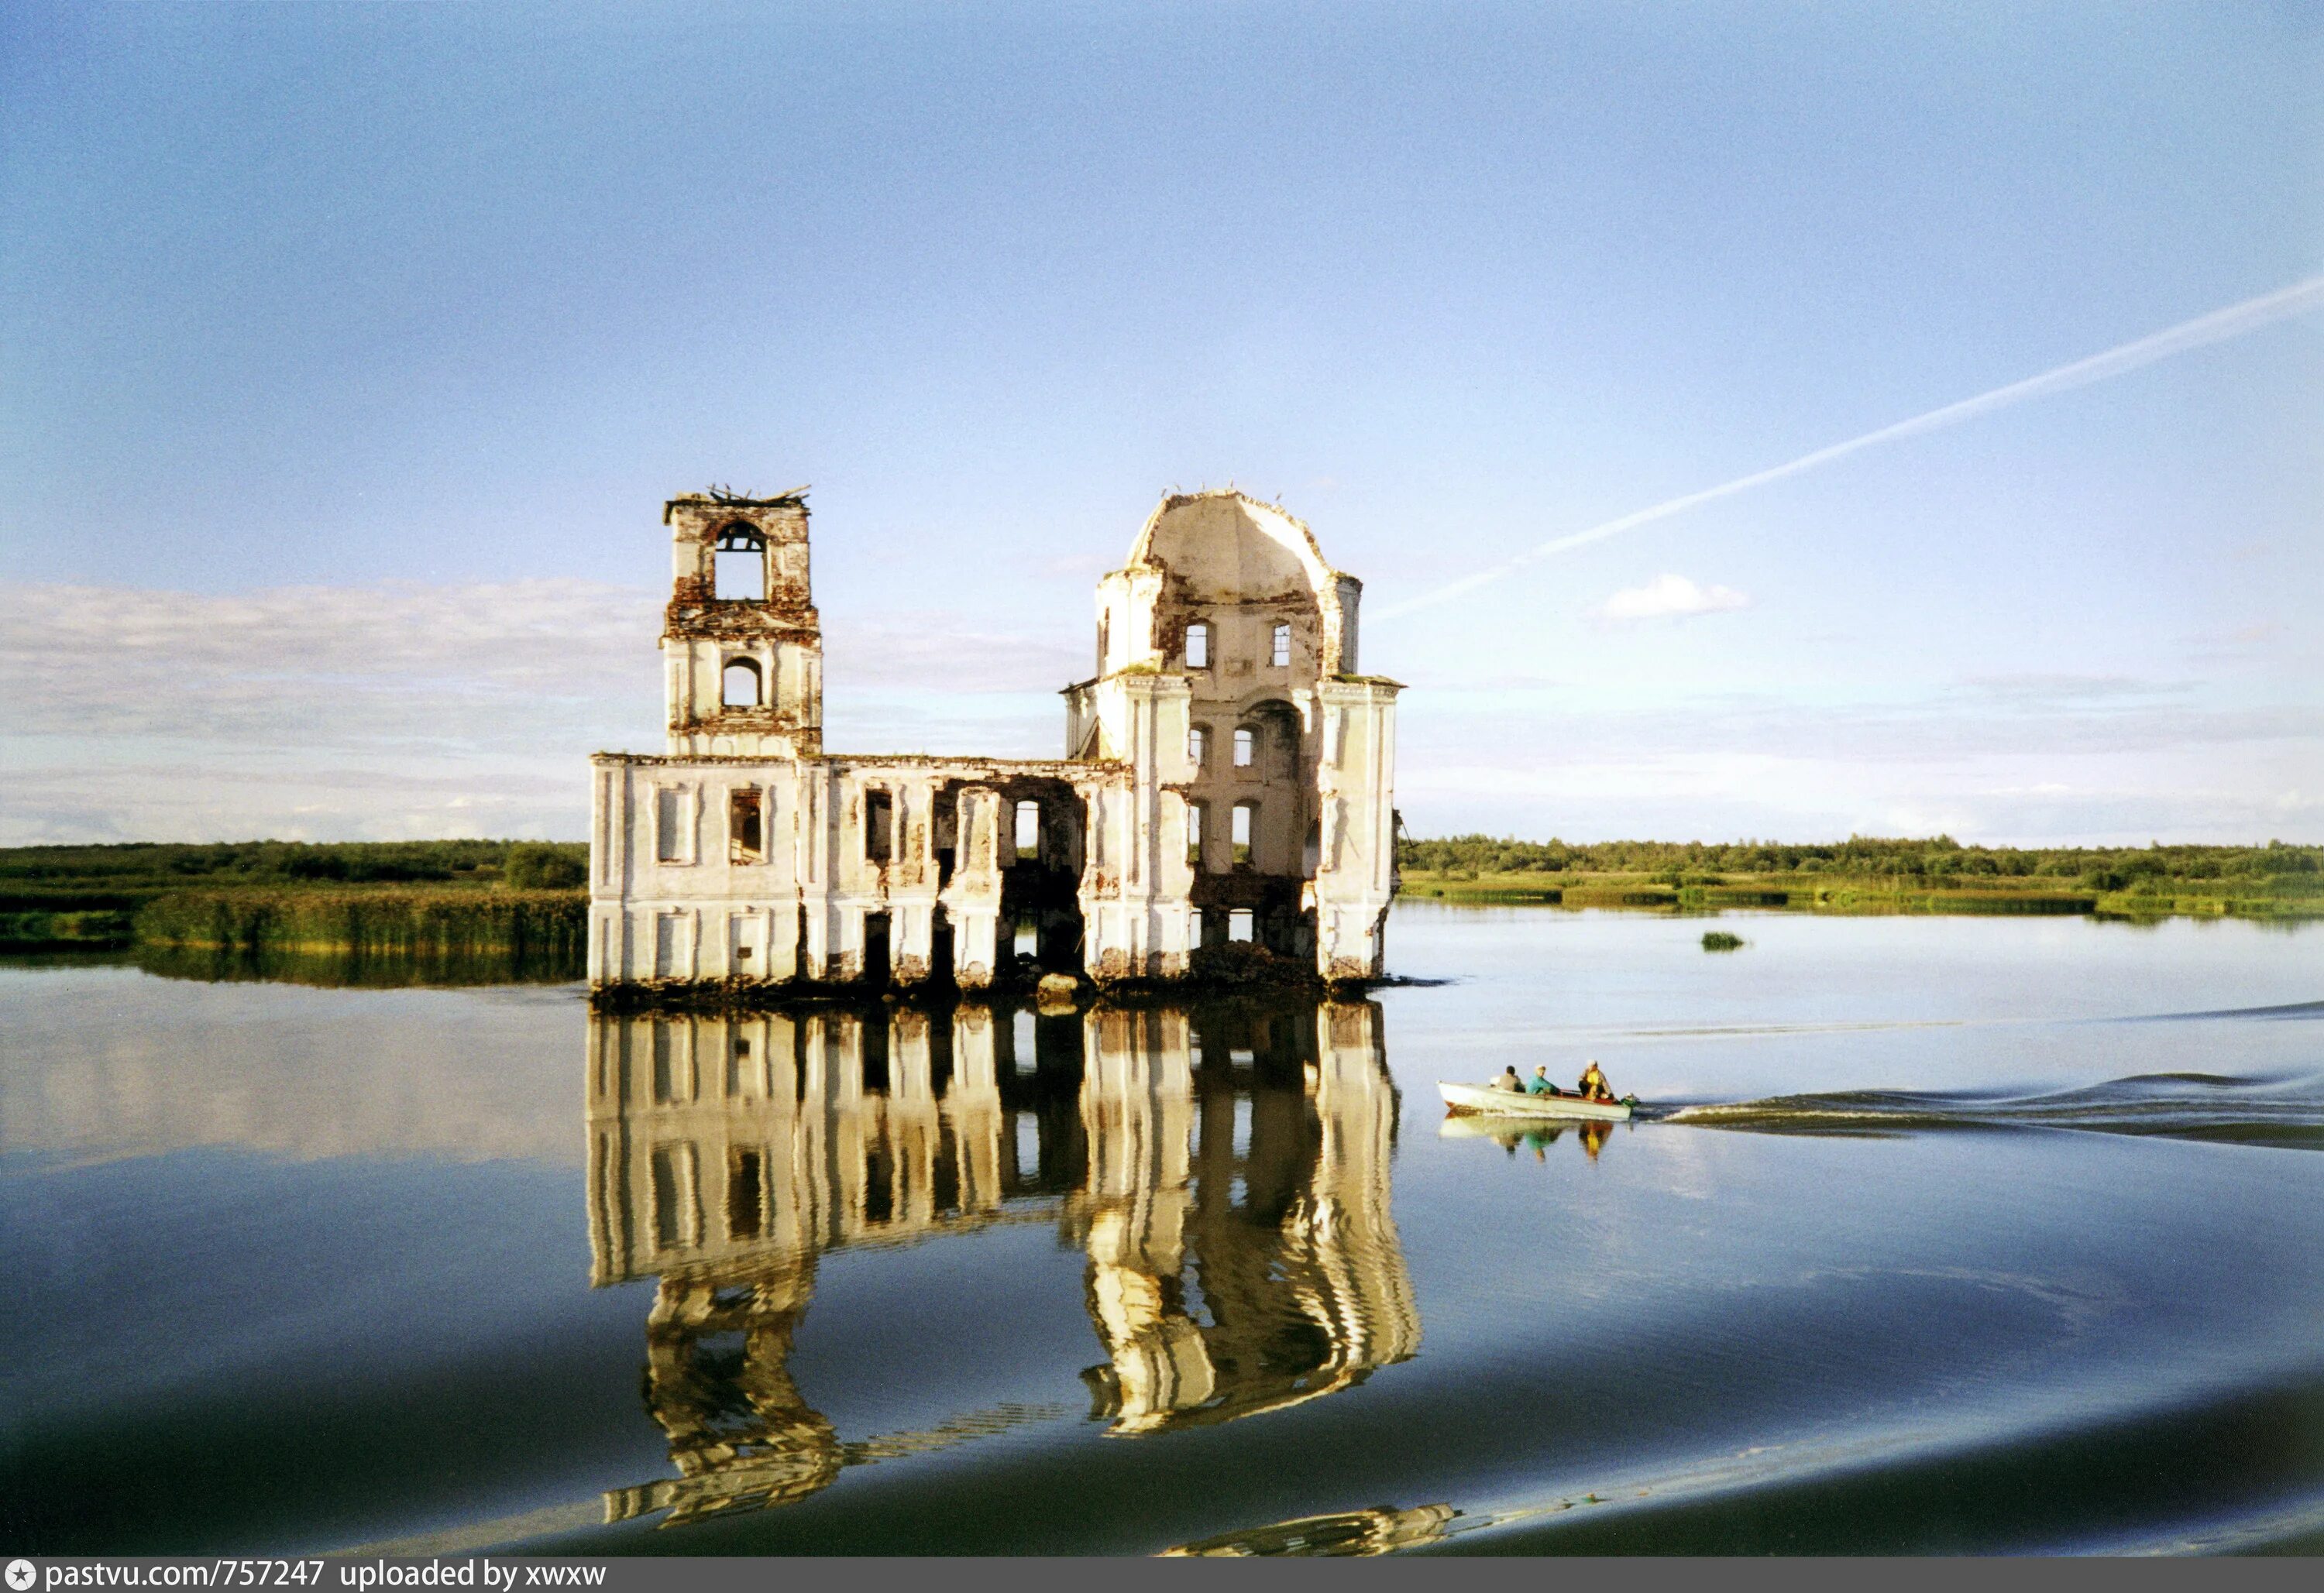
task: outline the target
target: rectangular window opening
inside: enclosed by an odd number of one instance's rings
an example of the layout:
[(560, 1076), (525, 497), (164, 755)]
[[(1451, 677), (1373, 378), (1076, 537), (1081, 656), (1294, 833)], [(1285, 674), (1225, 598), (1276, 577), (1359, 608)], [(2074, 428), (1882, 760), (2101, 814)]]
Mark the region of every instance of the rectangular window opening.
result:
[(1211, 632), (1208, 623), (1197, 622), (1189, 625), (1186, 630), (1185, 643), (1185, 661), (1189, 669), (1207, 668), (1210, 664), (1210, 649)]
[(864, 829), (865, 856), (871, 862), (884, 864), (890, 860), (892, 849), (893, 815), (893, 797), (889, 792), (874, 790), (866, 793), (864, 810)]
[(1186, 861), (1197, 870), (1202, 866), (1204, 823), (1207, 805), (1198, 802), (1186, 805)]
[(658, 790), (656, 803), (657, 861), (667, 863), (680, 863), (686, 861), (684, 825), (683, 794), (679, 789), (665, 787)]
[(717, 548), (714, 555), (714, 595), (718, 601), (764, 602), (767, 596), (766, 557), (763, 546), (739, 545)]
[(1238, 865), (1249, 864), (1252, 860), (1252, 841), (1255, 821), (1255, 804), (1237, 804), (1233, 810), (1231, 824), (1231, 861)]
[(1273, 628), (1272, 640), (1272, 664), (1277, 667), (1287, 667), (1291, 661), (1291, 629), (1288, 623), (1278, 623)]
[(1040, 854), (1040, 806), (1037, 801), (1025, 800), (1016, 803), (1014, 813), (1014, 854), (1017, 861), (1038, 861)]
[(1253, 939), (1254, 913), (1248, 909), (1235, 909), (1231, 911), (1229, 917), (1229, 939), (1233, 942), (1250, 943)]
[(1235, 730), (1233, 737), (1233, 765), (1238, 768), (1248, 768), (1253, 765), (1256, 758), (1257, 734), (1253, 729), (1245, 727)]
[(763, 810), (763, 793), (756, 788), (734, 788), (730, 793), (729, 820), (730, 863), (753, 863), (762, 861), (765, 856)]
[(1188, 758), (1198, 770), (1205, 763), (1207, 746), (1207, 732), (1204, 727), (1194, 726), (1190, 729), (1187, 741)]

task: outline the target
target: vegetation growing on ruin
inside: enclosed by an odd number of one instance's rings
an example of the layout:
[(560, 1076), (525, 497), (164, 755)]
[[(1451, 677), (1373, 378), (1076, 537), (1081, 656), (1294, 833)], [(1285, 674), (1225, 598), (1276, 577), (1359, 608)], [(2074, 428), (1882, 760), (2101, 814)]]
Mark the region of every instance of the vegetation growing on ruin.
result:
[(1626, 907), (1688, 909), (1750, 907), (1847, 912), (2084, 913), (2151, 916), (2175, 913), (2270, 917), (2324, 916), (2324, 848), (2273, 842), (2264, 846), (2154, 845), (2143, 848), (1993, 848), (1963, 845), (1946, 835), (1925, 839), (1862, 837), (1825, 844), (1526, 841), (1473, 834), (1441, 839), (1401, 838), (1397, 853), (1406, 894), (1452, 899), (1552, 902), (1569, 907)]

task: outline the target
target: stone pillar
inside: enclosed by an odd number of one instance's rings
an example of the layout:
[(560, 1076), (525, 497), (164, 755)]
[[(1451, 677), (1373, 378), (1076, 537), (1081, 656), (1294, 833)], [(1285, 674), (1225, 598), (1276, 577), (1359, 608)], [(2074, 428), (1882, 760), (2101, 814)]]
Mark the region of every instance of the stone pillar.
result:
[(1317, 692), (1323, 737), (1317, 769), (1320, 833), (1319, 861), (1314, 886), (1317, 926), (1317, 967), (1325, 979), (1336, 981), (1378, 979), (1384, 971), (1384, 926), (1397, 883), (1394, 837), (1395, 704), (1399, 685), (1373, 677), (1323, 680)]
[(954, 972), (962, 990), (987, 989), (997, 976), (1001, 862), (1000, 852), (1005, 812), (999, 793), (987, 787), (968, 787), (958, 794), (953, 879), (939, 896), (953, 930)]
[(1179, 788), (1194, 772), (1186, 750), (1191, 689), (1183, 675), (1127, 675), (1102, 680), (1088, 694), (1110, 750), (1131, 766), (1127, 778), (1091, 783), (1082, 792), (1089, 812), (1089, 833), (1080, 894), (1085, 929), (1084, 957), (1085, 971), (1096, 981), (1179, 977), (1187, 970), (1187, 915), (1194, 872), (1185, 861), (1185, 805)]
[(936, 870), (934, 851), (935, 790), (930, 781), (899, 782), (892, 792), (895, 804), (895, 842), (886, 895), (890, 907), (890, 981), (906, 988), (927, 981), (932, 971), (934, 916), (937, 904)]

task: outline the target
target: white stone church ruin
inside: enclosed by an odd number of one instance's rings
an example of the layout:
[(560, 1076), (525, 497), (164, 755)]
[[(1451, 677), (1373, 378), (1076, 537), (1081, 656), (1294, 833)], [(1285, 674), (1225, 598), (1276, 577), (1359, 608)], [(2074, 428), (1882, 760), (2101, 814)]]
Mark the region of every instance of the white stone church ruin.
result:
[[(969, 990), (1066, 973), (1107, 987), (1171, 983), (1259, 965), (1339, 985), (1381, 976), (1385, 917), (1397, 887), (1393, 782), (1396, 681), (1357, 673), (1359, 581), (1327, 566), (1308, 527), (1278, 507), (1228, 491), (1166, 496), (1137, 537), (1125, 565), (1097, 585), (1095, 676), (1065, 688), (1065, 757), (1028, 760), (827, 753), (823, 747), (821, 632), (809, 584), (808, 511), (802, 493), (764, 499), (690, 494), (666, 504), (676, 571), (663, 631), (669, 742), (662, 755), (599, 753), (593, 764), (591, 988), (649, 994), (752, 986), (902, 988), (949, 981)], [(742, 596), (721, 596), (720, 561), (747, 566)]]

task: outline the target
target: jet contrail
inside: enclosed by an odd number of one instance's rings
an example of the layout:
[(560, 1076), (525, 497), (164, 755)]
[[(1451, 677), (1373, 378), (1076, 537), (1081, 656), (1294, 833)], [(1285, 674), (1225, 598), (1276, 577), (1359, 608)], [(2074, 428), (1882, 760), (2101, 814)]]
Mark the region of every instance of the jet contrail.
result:
[(2324, 301), (2324, 276), (2314, 276), (2273, 292), (2207, 314), (2116, 347), (1938, 409), (1735, 480), (1667, 501), (1582, 530), (1545, 541), (1503, 562), (1379, 612), (1377, 618), (1393, 618), (1456, 598), (1545, 558), (1675, 515), (1696, 506), (1800, 474), (1874, 446), (1934, 431), (2024, 401), (2107, 379), (2184, 351), (2240, 336)]

